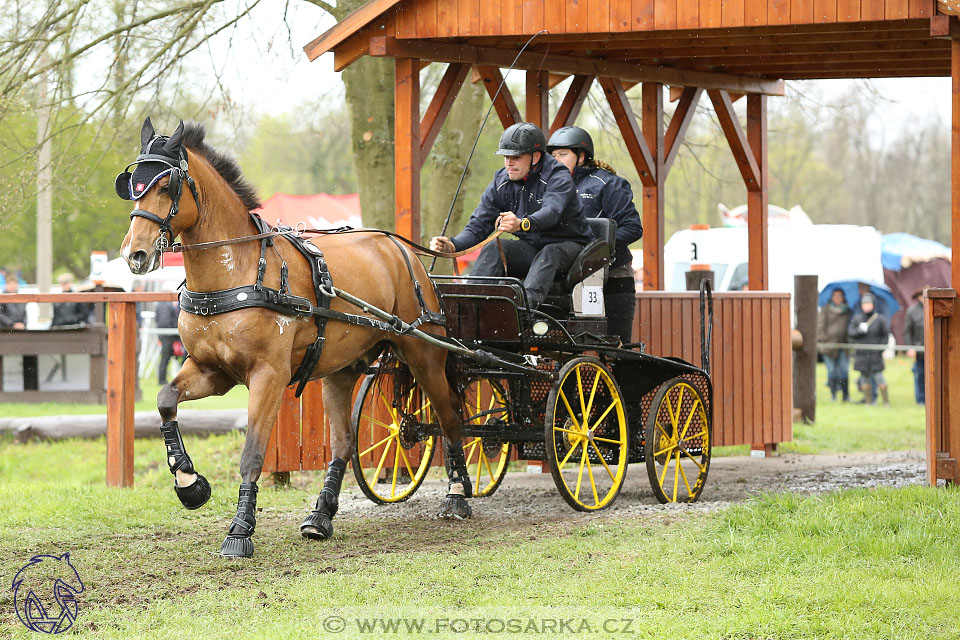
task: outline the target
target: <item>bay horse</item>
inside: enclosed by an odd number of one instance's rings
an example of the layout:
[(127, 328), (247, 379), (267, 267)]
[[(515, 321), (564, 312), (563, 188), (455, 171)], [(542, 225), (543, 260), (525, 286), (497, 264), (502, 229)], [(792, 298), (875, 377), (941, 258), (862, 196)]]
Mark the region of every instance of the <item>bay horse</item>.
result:
[[(223, 311), (205, 309), (179, 313), (179, 335), (189, 355), (178, 375), (158, 393), (157, 405), (176, 494), (187, 509), (199, 508), (208, 500), (212, 490), (187, 453), (177, 424), (178, 403), (224, 393), (239, 383), (249, 389), (248, 425), (239, 467), (241, 479), (237, 511), (219, 552), (225, 556), (252, 557), (258, 480), (262, 470), (267, 443), (280, 406), (282, 394), (296, 371), (302, 379), (324, 379), (322, 389), (333, 457), (314, 508), (301, 525), (303, 537), (319, 540), (331, 537), (342, 479), (352, 446), (351, 409), (354, 384), (388, 342), (406, 364), (432, 404), (444, 438), (449, 488), (438, 516), (458, 519), (470, 516), (471, 486), (460, 444), (461, 420), (457, 395), (445, 374), (446, 350), (415, 337), (331, 319), (323, 329), (312, 317), (256, 306)], [(229, 294), (262, 279), (263, 290), (283, 290), (318, 307), (322, 301), (306, 258), (286, 236), (271, 238), (272, 250), (252, 236), (265, 235), (249, 212), (261, 204), (233, 158), (212, 149), (205, 141), (205, 127), (196, 123), (181, 124), (170, 137), (157, 135), (148, 117), (141, 130), (141, 153), (116, 180), (117, 194), (136, 205), (120, 251), (134, 275), (158, 269), (162, 253), (178, 236), (186, 249), (209, 242), (216, 246), (184, 252), (185, 291), (181, 293), (182, 311), (189, 311), (190, 296)], [(428, 311), (440, 314), (440, 303), (424, 267), (409, 248), (377, 231), (367, 233), (325, 234), (316, 239), (334, 286), (361, 295), (364, 301), (409, 323)], [(330, 311), (348, 314), (361, 311), (335, 296), (328, 301)], [(319, 359), (306, 372), (298, 372), (314, 344), (320, 347)], [(434, 335), (445, 335), (435, 314), (419, 329)]]

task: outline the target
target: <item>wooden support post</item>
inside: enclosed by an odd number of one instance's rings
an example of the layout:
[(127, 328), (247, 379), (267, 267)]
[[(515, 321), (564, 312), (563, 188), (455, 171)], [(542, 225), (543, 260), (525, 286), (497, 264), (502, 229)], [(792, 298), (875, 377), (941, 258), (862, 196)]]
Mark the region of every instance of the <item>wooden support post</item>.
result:
[(549, 112), (548, 107), (549, 99), (548, 86), (550, 74), (546, 71), (526, 71), (526, 119), (542, 129), (546, 128), (549, 123)]
[(422, 166), (452, 107), (469, 70), (469, 65), (453, 63), (449, 65), (443, 76), (420, 124), (420, 146), (419, 151), (420, 161)]
[(803, 421), (809, 423), (815, 422), (816, 404), (816, 365), (817, 357), (816, 340), (818, 303), (818, 277), (814, 275), (799, 275), (794, 278), (794, 297), (795, 326), (802, 338), (799, 348), (795, 346), (793, 352), (793, 383), (794, 407)]
[(644, 183), (642, 201), (644, 269), (644, 290), (663, 290), (665, 286), (664, 259), (663, 255), (664, 239), (664, 204), (666, 172), (664, 168), (665, 153), (663, 115), (663, 84), (646, 82), (642, 86), (642, 124), (643, 136), (653, 160), (654, 185)]
[(686, 87), (682, 91), (677, 105), (665, 135), (665, 147), (664, 172), (668, 174), (673, 163), (679, 151), (683, 138), (695, 112), (702, 92), (702, 88)]
[(421, 166), (420, 153), (420, 109), (419, 60), (412, 58), (396, 58), (395, 63), (395, 222), (397, 233), (416, 242), (420, 242), (420, 170)]
[(108, 486), (123, 487), (133, 486), (134, 420), (136, 352), (136, 302), (113, 302), (109, 304), (107, 394), (107, 436), (106, 481)]
[(576, 120), (595, 77), (586, 75), (577, 75), (573, 79), (553, 121), (550, 127), (549, 135), (563, 127), (572, 126)]
[(507, 85), (502, 83), (503, 77), (499, 69), (494, 66), (478, 66), (476, 68), (493, 103), (502, 125), (505, 128), (523, 120)]
[(957, 353), (960, 348), (960, 322), (957, 316), (957, 298), (955, 289), (926, 289), (924, 301), (926, 404), (927, 479), (931, 486), (937, 486), (939, 480), (944, 480), (948, 484), (960, 484), (960, 412), (951, 411), (952, 407), (960, 406), (960, 389), (952, 377), (956, 370)]
[(765, 95), (748, 95), (747, 100), (747, 139), (758, 169), (757, 174), (756, 186), (751, 190), (748, 184), (748, 285), (750, 290), (768, 290), (768, 174), (767, 151), (767, 108)]
[[(951, 211), (952, 229), (951, 233), (952, 245), (952, 285), (954, 289), (960, 287), (960, 40), (956, 39), (951, 41), (952, 92), (951, 90), (952, 109), (951, 152), (952, 156), (951, 173)], [(960, 370), (960, 362), (957, 369)]]

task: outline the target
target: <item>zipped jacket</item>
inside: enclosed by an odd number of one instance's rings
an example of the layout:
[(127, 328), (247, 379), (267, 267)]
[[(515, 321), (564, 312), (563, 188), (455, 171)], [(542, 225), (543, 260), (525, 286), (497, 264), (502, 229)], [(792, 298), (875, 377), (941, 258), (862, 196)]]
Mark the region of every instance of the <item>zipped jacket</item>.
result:
[(598, 167), (590, 168), (579, 166), (574, 171), (573, 177), (585, 217), (592, 218), (605, 217), (613, 220), (617, 223), (616, 236), (615, 257), (612, 268), (632, 263), (632, 256), (628, 246), (642, 237), (643, 230), (640, 216), (633, 202), (633, 193), (628, 181), (621, 177)]
[(508, 180), (506, 169), (499, 169), (485, 190), (478, 205), (464, 229), (451, 240), (458, 251), (476, 245), (495, 231), (497, 219), (501, 213), (512, 212), (520, 219), (526, 218), (530, 220), (530, 232), (518, 231), (514, 233), (516, 237), (529, 243), (539, 250), (548, 245), (559, 242), (572, 241), (585, 244), (594, 238), (583, 214), (571, 174), (566, 167), (547, 154), (543, 155), (537, 166), (521, 181)]

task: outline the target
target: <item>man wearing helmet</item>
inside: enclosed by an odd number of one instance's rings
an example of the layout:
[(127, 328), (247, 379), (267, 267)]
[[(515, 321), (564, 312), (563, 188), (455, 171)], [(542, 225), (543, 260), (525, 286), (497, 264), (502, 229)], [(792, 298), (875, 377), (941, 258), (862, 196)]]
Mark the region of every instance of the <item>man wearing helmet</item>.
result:
[(639, 214), (633, 202), (633, 194), (629, 183), (615, 172), (612, 167), (594, 158), (594, 145), (591, 137), (584, 129), (577, 127), (564, 127), (557, 130), (551, 137), (547, 145), (548, 151), (572, 173), (584, 215), (588, 218), (604, 217), (614, 220), (617, 224), (614, 260), (604, 287), (604, 295), (610, 332), (621, 337), (623, 344), (632, 341), (633, 321), (636, 305), (632, 258), (629, 245), (642, 237), (643, 230)]
[(480, 202), (463, 231), (452, 238), (434, 237), (429, 245), (434, 251), (452, 252), (476, 245), (496, 230), (513, 233), (518, 239), (501, 241), (506, 273), (497, 244), (491, 243), (484, 247), (474, 265), (471, 274), (481, 276), (507, 276), (523, 278), (531, 307), (537, 307), (546, 296), (557, 273), (568, 269), (584, 245), (593, 237), (581, 210), (571, 175), (566, 168), (546, 153), (546, 140), (541, 130), (535, 124), (524, 122), (509, 126), (501, 136), (497, 154), (504, 156), (504, 169), (498, 170), (483, 194)]

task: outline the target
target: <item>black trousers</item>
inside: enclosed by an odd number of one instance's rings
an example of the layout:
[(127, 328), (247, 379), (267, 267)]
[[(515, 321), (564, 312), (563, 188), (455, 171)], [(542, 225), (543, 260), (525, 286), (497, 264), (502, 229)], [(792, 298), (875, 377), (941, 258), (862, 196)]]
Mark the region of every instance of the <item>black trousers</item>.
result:
[(609, 278), (604, 287), (604, 299), (608, 324), (608, 333), (620, 337), (622, 343), (626, 344), (632, 341), (633, 323), (636, 307), (635, 283), (633, 278)]
[(158, 365), (158, 383), (162, 385), (167, 384), (167, 372), (170, 359), (174, 357), (174, 344), (179, 338), (173, 335), (164, 335), (159, 337), (161, 345), (160, 358)]
[(505, 274), (497, 242), (491, 242), (483, 248), (474, 264), (471, 275), (496, 277), (503, 276), (522, 278), (530, 305), (535, 308), (545, 299), (558, 272), (565, 274), (583, 247), (580, 243), (571, 241), (549, 244), (539, 251), (532, 245), (522, 240), (502, 240), (501, 243), (507, 268)]

